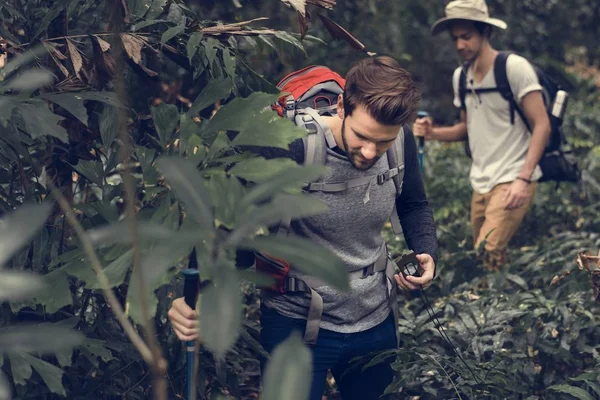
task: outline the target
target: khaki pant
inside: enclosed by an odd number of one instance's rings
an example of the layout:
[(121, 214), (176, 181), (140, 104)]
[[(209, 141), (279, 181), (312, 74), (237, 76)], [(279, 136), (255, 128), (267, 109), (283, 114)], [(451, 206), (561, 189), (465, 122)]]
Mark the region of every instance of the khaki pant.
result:
[(527, 186), (531, 193), (530, 200), (520, 208), (508, 210), (503, 198), (511, 183), (498, 184), (489, 192), (485, 194), (473, 193), (471, 207), (471, 219), (475, 249), (479, 249), (481, 242), (485, 240), (484, 266), (489, 270), (497, 270), (508, 262), (506, 250), (508, 244), (520, 225), (525, 215), (530, 208), (536, 191), (537, 183), (533, 182)]

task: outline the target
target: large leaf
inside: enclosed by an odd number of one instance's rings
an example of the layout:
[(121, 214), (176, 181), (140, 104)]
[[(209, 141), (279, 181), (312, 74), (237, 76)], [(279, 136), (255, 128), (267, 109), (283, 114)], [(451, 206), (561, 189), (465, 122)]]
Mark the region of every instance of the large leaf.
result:
[(24, 302), (14, 302), (10, 304), (12, 309), (28, 306), (32, 307), (36, 304), (41, 304), (44, 308), (44, 312), (51, 314), (57, 312), (63, 307), (72, 305), (72, 299), (70, 287), (66, 274), (61, 270), (55, 270), (41, 277), (43, 278), (45, 284), (44, 288), (39, 290)]
[(20, 207), (15, 211), (3, 217), (0, 221), (0, 268), (21, 248), (28, 243), (45, 222), (53, 206), (49, 203), (43, 203), (41, 204), (27, 204)]
[(266, 182), (273, 178), (276, 174), (280, 173), (290, 168), (297, 166), (296, 162), (288, 158), (279, 158), (268, 160), (262, 157), (257, 157), (245, 160), (238, 163), (227, 172), (230, 174), (239, 177), (251, 182), (255, 182), (259, 183)]
[(40, 88), (49, 86), (55, 80), (55, 76), (50, 72), (44, 69), (34, 68), (26, 71), (11, 80), (6, 86), (9, 89), (13, 89), (19, 91), (32, 91)]
[(103, 186), (104, 182), (104, 176), (103, 163), (100, 161), (85, 160), (79, 159), (77, 164), (72, 167), (91, 182), (99, 186)]
[(234, 345), (239, 335), (242, 318), (241, 295), (240, 282), (235, 273), (235, 270), (224, 265), (220, 265), (214, 280), (214, 284), (204, 291), (201, 298), (200, 317), (200, 336), (206, 346), (214, 355), (216, 359), (223, 360), (227, 351)]
[(89, 361), (97, 368), (99, 368), (99, 358), (106, 362), (110, 361), (114, 359), (112, 352), (105, 345), (105, 341), (98, 339), (86, 338), (80, 349)]
[(62, 93), (60, 94), (51, 94), (42, 96), (42, 97), (55, 103), (59, 105), (70, 113), (83, 123), (84, 125), (88, 126), (88, 119), (87, 110), (81, 97), (81, 96), (75, 93)]
[(231, 79), (220, 79), (218, 80), (210, 80), (209, 82), (200, 93), (188, 111), (188, 115), (192, 116), (206, 108), (214, 104), (218, 101), (224, 99), (229, 96), (233, 88), (233, 83)]
[(76, 99), (81, 100), (95, 101), (107, 104), (115, 107), (124, 108), (128, 108), (119, 98), (116, 93), (112, 92), (104, 91), (99, 92), (87, 91), (84, 92), (78, 92), (74, 94)]
[[(148, 309), (149, 318), (154, 318), (157, 310), (158, 302), (155, 292), (159, 287), (170, 282), (174, 271), (168, 272), (180, 261), (191, 253), (193, 247), (193, 243), (196, 239), (193, 234), (184, 234), (180, 233), (169, 240), (159, 242), (154, 246), (150, 248), (144, 248), (141, 263), (141, 271), (146, 289), (146, 304), (144, 304)], [(139, 285), (135, 274), (132, 274), (127, 295), (127, 313), (137, 324), (145, 324), (142, 309), (142, 298), (139, 293)]]
[(283, 342), (276, 347), (266, 368), (264, 380), (263, 400), (278, 400), (282, 399), (291, 400), (306, 400), (309, 395), (312, 377), (312, 356), (310, 351), (304, 344), (299, 334), (295, 331)]
[[(113, 287), (121, 285), (125, 280), (125, 278), (132, 264), (133, 250), (129, 250), (110, 263), (109, 265), (104, 268), (104, 272), (109, 282), (109, 286)], [(87, 287), (91, 289), (101, 289), (102, 287), (99, 281), (95, 280), (93, 284), (88, 283)]]
[(325, 170), (324, 166), (314, 165), (307, 166), (297, 166), (284, 170), (276, 175), (271, 177), (269, 181), (260, 184), (254, 187), (245, 197), (239, 205), (239, 210), (246, 210), (250, 205), (262, 202), (268, 199), (274, 195), (286, 189), (295, 188), (300, 188), (308, 182), (310, 182), (322, 175)]
[(256, 92), (245, 98), (236, 98), (219, 109), (206, 128), (208, 132), (214, 132), (222, 130), (228, 130), (240, 132), (233, 141), (234, 145), (242, 146), (246, 145), (276, 147), (286, 149), (292, 141), (306, 136), (307, 132), (287, 119), (279, 117), (270, 107), (277, 100), (277, 95)]
[(102, 140), (104, 146), (108, 147), (112, 144), (118, 133), (118, 129), (117, 116), (116, 109), (112, 106), (106, 104), (103, 108), (100, 115), (99, 124), (99, 128)]
[(64, 349), (69, 349), (78, 346), (83, 343), (84, 337), (80, 332), (68, 328), (57, 326), (54, 324), (45, 323), (43, 324), (13, 326), (0, 329), (0, 346), (1, 352), (9, 351), (14, 352), (30, 352), (34, 351), (42, 353), (52, 353)]
[(48, 28), (50, 24), (70, 3), (78, 1), (79, 0), (59, 0), (51, 3), (50, 9), (46, 11), (43, 15), (42, 21), (38, 24), (36, 24), (38, 27), (33, 36), (30, 40), (33, 42)]
[[(116, 244), (131, 244), (131, 238), (129, 221), (120, 221), (115, 223), (109, 224), (87, 231), (89, 238), (94, 245), (103, 245), (101, 246)], [(136, 231), (138, 236), (141, 241), (160, 240), (166, 240), (173, 237), (175, 232), (164, 225), (155, 223), (148, 221), (138, 221)]]
[[(66, 397), (66, 392), (62, 382), (63, 370), (45, 361), (26, 353), (19, 353), (18, 356), (10, 356), (11, 362), (11, 367), (16, 357), (20, 357), (17, 362), (28, 363), (30, 372), (32, 366), (39, 374), (44, 382), (52, 392)], [(28, 373), (31, 375), (31, 372)]]
[(11, 392), (10, 385), (6, 376), (2, 370), (0, 370), (0, 399), (3, 400), (10, 400), (11, 398)]
[(245, 188), (237, 178), (232, 178), (228, 177), (223, 174), (218, 174), (210, 178), (210, 193), (214, 204), (220, 204), (215, 210), (215, 216), (219, 223), (231, 229), (234, 227), (236, 216), (240, 211), (239, 205), (244, 197), (246, 192)]
[(244, 216), (240, 218), (237, 227), (230, 237), (229, 242), (232, 246), (236, 246), (239, 242), (255, 233), (259, 227), (267, 226), (268, 227), (277, 223), (286, 218), (295, 219), (323, 213), (328, 209), (326, 204), (316, 198), (308, 196), (279, 195), (273, 199), (273, 201), (263, 206), (248, 211)]
[(202, 227), (207, 228), (212, 227), (214, 223), (210, 196), (205, 186), (203, 177), (193, 164), (182, 158), (178, 157), (163, 157), (157, 160), (157, 168), (164, 174), (166, 179), (178, 198), (185, 206), (186, 210)]
[(37, 102), (18, 103), (17, 108), (21, 116), (23, 124), (23, 129), (34, 139), (47, 135), (53, 136), (66, 143), (68, 140), (68, 135), (66, 130), (57, 124), (64, 119), (63, 118), (51, 112), (43, 101), (35, 101)]
[(39, 276), (23, 272), (17, 272), (2, 270), (0, 270), (0, 302), (8, 300), (15, 300), (26, 297), (41, 290), (44, 286), (42, 280)]
[(185, 26), (176, 26), (168, 29), (162, 34), (161, 39), (161, 44), (165, 44), (170, 40), (181, 33), (185, 31)]
[(193, 58), (196, 53), (200, 43), (203, 37), (203, 33), (201, 32), (194, 32), (190, 37), (187, 43), (186, 47), (186, 51), (188, 58), (191, 64)]
[(583, 400), (592, 400), (595, 398), (588, 393), (588, 392), (581, 388), (574, 386), (563, 384), (559, 385), (554, 385), (547, 388), (557, 392), (568, 394), (578, 399)]
[(179, 111), (175, 105), (162, 103), (157, 106), (151, 107), (151, 111), (153, 120), (162, 145), (165, 146), (170, 140), (179, 121)]
[(2, 81), (10, 74), (18, 69), (22, 66), (30, 64), (33, 61), (44, 55), (47, 51), (43, 45), (40, 44), (22, 53), (15, 56), (10, 62), (0, 69), (0, 81)]
[(348, 270), (344, 263), (336, 256), (324, 248), (304, 238), (291, 236), (285, 237), (269, 236), (271, 237), (259, 237), (238, 243), (240, 247), (266, 252), (286, 260), (292, 264), (300, 271), (306, 274), (320, 278), (326, 283), (335, 287), (341, 290), (348, 290), (349, 286), (348, 277)]

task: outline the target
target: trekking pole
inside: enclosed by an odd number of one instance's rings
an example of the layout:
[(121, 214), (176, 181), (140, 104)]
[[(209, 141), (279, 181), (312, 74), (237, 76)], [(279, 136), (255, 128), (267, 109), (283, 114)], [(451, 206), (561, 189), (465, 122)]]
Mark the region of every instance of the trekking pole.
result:
[[(425, 148), (425, 139), (423, 136), (419, 136), (418, 139), (419, 146), (418, 150), (419, 168), (421, 174), (423, 174), (423, 167)], [(428, 117), (430, 115), (425, 111), (419, 111), (417, 114), (417, 119)]]
[[(197, 299), (199, 284), (199, 270), (192, 268), (187, 268), (182, 271), (184, 278), (184, 298), (187, 305), (193, 309), (195, 309)], [(187, 381), (186, 400), (196, 400), (194, 380), (195, 381), (194, 371), (195, 349), (195, 341), (191, 340), (186, 342), (186, 377)]]

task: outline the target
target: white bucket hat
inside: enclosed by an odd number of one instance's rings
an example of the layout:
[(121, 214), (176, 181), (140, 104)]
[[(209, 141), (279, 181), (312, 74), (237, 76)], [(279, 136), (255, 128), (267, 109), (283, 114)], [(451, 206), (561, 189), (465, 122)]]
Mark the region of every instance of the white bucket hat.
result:
[(449, 2), (445, 9), (446, 18), (442, 18), (435, 22), (431, 29), (432, 35), (437, 35), (448, 27), (449, 23), (455, 20), (465, 20), (482, 22), (502, 29), (506, 29), (507, 25), (505, 22), (499, 19), (491, 18), (489, 16), (488, 8), (484, 0), (456, 0)]

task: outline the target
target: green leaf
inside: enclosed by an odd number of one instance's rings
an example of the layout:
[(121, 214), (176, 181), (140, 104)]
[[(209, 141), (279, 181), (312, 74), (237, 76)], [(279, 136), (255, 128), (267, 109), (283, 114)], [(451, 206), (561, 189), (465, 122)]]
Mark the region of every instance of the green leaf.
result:
[(157, 24), (163, 23), (171, 25), (173, 22), (168, 20), (158, 19), (154, 20), (150, 20), (142, 21), (138, 23), (134, 24), (133, 31), (139, 31), (143, 29), (144, 28)]
[[(133, 263), (132, 258), (133, 254), (133, 250), (130, 249), (108, 265), (104, 268), (104, 272), (109, 282), (110, 288), (121, 285), (125, 280), (126, 275)], [(91, 284), (88, 282), (87, 287), (91, 289), (101, 289), (102, 287), (99, 281), (95, 280), (95, 282)], [(92, 268), (89, 265), (88, 268)]]
[(522, 289), (526, 291), (529, 290), (528, 284), (527, 283), (524, 279), (517, 275), (513, 274), (508, 274), (507, 273), (506, 278), (516, 284)]
[(145, 16), (146, 19), (151, 19), (149, 20), (155, 19), (161, 15), (165, 10), (164, 9), (167, 4), (170, 0), (153, 0), (148, 11)]
[(87, 110), (84, 104), (84, 100), (80, 98), (80, 96), (74, 93), (63, 93), (59, 94), (51, 94), (40, 96), (43, 98), (53, 102), (57, 104), (66, 110), (75, 117), (79, 120), (86, 126), (88, 126), (88, 119)]
[(27, 381), (31, 376), (32, 372), (31, 364), (25, 357), (26, 353), (8, 353), (8, 357), (10, 361), (12, 376), (14, 383), (18, 385), (25, 385)]
[(165, 44), (170, 40), (181, 33), (185, 30), (185, 26), (176, 26), (168, 29), (162, 34), (161, 39), (161, 44)]
[(86, 178), (91, 182), (99, 186), (103, 186), (104, 182), (104, 174), (103, 165), (101, 161), (83, 160), (79, 158), (77, 165), (71, 165), (75, 170)]
[(224, 175), (216, 175), (211, 177), (210, 181), (210, 193), (212, 198), (213, 204), (220, 204), (215, 209), (215, 216), (219, 223), (230, 229), (234, 227), (235, 218), (239, 211), (239, 206), (240, 202), (244, 197), (246, 191), (244, 187), (237, 178), (231, 178)]
[(238, 207), (243, 213), (250, 205), (259, 203), (268, 199), (277, 193), (279, 193), (286, 189), (295, 188), (299, 188), (303, 186), (308, 182), (313, 181), (323, 174), (325, 167), (317, 165), (309, 165), (305, 166), (297, 166), (284, 170), (276, 175), (271, 177), (267, 182), (258, 185), (252, 188), (240, 203)]
[(251, 182), (261, 183), (266, 182), (273, 178), (276, 174), (284, 172), (283, 171), (297, 166), (296, 162), (288, 158), (278, 158), (267, 160), (262, 157), (257, 157), (245, 160), (238, 163), (227, 172), (230, 174)]
[(0, 302), (8, 300), (15, 300), (27, 297), (28, 296), (39, 291), (44, 287), (44, 283), (38, 275), (22, 272), (16, 272), (4, 270), (0, 270)]
[(236, 58), (233, 53), (229, 50), (223, 52), (223, 57), (224, 67), (225, 71), (230, 78), (235, 78), (236, 62)]
[(52, 204), (48, 202), (40, 204), (27, 204), (22, 206), (0, 219), (0, 268), (19, 250), (29, 243), (45, 222), (52, 208)]
[(210, 196), (205, 186), (203, 177), (193, 164), (182, 158), (178, 157), (162, 157), (157, 160), (157, 167), (163, 174), (179, 200), (185, 205), (187, 211), (203, 229), (213, 228), (214, 224), (214, 220)]
[(234, 269), (228, 267), (224, 265), (219, 265), (213, 284), (206, 289), (201, 296), (200, 319), (200, 336), (206, 346), (214, 355), (217, 360), (224, 360), (225, 354), (235, 343), (239, 335), (242, 319), (241, 294), (240, 283)]
[(198, 96), (187, 113), (189, 116), (193, 116), (208, 107), (215, 104), (218, 101), (228, 97), (233, 89), (233, 82), (229, 79), (219, 79), (215, 80), (210, 80), (206, 86)]
[(19, 91), (33, 91), (41, 88), (50, 86), (56, 78), (50, 71), (38, 68), (34, 68), (26, 71), (12, 79), (6, 86), (7, 89), (11, 89)]
[(44, 13), (42, 21), (38, 24), (36, 24), (38, 27), (34, 34), (31, 38), (31, 43), (35, 42), (38, 37), (45, 31), (53, 20), (72, 2), (79, 1), (77, 0), (60, 0), (51, 3), (52, 5), (48, 11)]
[(117, 136), (118, 134), (118, 130), (117, 113), (115, 108), (107, 104), (103, 108), (99, 118), (99, 128), (102, 140), (105, 147), (109, 147)]
[(309, 397), (312, 375), (312, 356), (310, 351), (304, 344), (298, 332), (294, 332), (283, 342), (274, 349), (271, 359), (266, 367), (262, 400), (278, 400), (282, 399), (291, 400), (305, 400)]
[(30, 352), (34, 351), (46, 354), (65, 349), (71, 349), (83, 343), (84, 337), (80, 332), (64, 327), (57, 326), (54, 324), (45, 323), (41, 324), (23, 324), (16, 326), (5, 327), (0, 329), (0, 349), (13, 352)]
[(45, 383), (52, 392), (66, 397), (66, 392), (62, 382), (63, 370), (43, 360), (25, 353), (21, 353), (22, 357), (39, 373)]
[(220, 47), (220, 42), (216, 39), (209, 37), (204, 41), (205, 56), (207, 60), (207, 65), (209, 70), (212, 70), (214, 66), (213, 64), (217, 59), (217, 52)]
[(305, 238), (291, 236), (285, 237), (270, 236), (268, 237), (258, 237), (238, 243), (241, 248), (252, 249), (261, 252), (266, 252), (280, 258), (284, 259), (300, 271), (308, 275), (320, 278), (327, 284), (335, 287), (340, 290), (346, 291), (349, 287), (347, 266), (336, 256), (326, 249)]
[(23, 124), (23, 130), (25, 131), (34, 139), (47, 135), (53, 136), (59, 139), (64, 143), (68, 143), (68, 135), (66, 130), (57, 124), (64, 119), (49, 110), (44, 102), (38, 101), (39, 102), (19, 103), (17, 105), (17, 109), (21, 116)]
[(81, 347), (82, 352), (94, 366), (99, 367), (99, 363), (98, 358), (101, 358), (105, 362), (107, 362), (115, 359), (112, 353), (105, 345), (105, 341), (98, 339), (86, 338), (84, 342)]
[(44, 312), (51, 314), (57, 312), (63, 307), (72, 305), (72, 299), (70, 287), (66, 274), (60, 270), (55, 270), (43, 276), (43, 279), (46, 284), (44, 288), (33, 295), (32, 299), (36, 304), (40, 304), (44, 306)]
[(85, 91), (81, 92), (74, 93), (74, 97), (79, 100), (95, 101), (107, 104), (116, 107), (123, 108), (127, 108), (127, 106), (121, 102), (119, 98), (116, 93), (112, 92), (104, 91), (97, 92), (89, 91)]
[(307, 56), (307, 54), (304, 48), (304, 47), (300, 41), (289, 33), (284, 31), (279, 31), (275, 33), (275, 37), (286, 43), (287, 43), (298, 49), (302, 51), (305, 56)]
[[(6, 376), (2, 370), (0, 370), (0, 399), (11, 399), (12, 393), (11, 394), (10, 384)], [(0, 363), (0, 366), (2, 366), (2, 363)]]
[(33, 61), (46, 54), (47, 50), (41, 43), (32, 48), (23, 52), (23, 53), (16, 55), (10, 62), (0, 69), (0, 81), (3, 81), (5, 77), (15, 71), (22, 66), (29, 64)]
[(320, 200), (312, 196), (305, 195), (301, 196), (285, 195), (279, 195), (273, 199), (270, 203), (247, 212), (239, 221), (235, 230), (229, 238), (228, 243), (235, 246), (242, 240), (256, 233), (257, 229), (264, 226), (269, 227), (279, 222), (285, 218), (296, 219), (326, 212), (328, 208), (326, 204)]
[[(131, 239), (129, 221), (120, 221), (118, 222), (106, 225), (87, 231), (89, 238), (95, 246), (103, 245), (102, 246), (118, 244), (131, 244)], [(140, 241), (163, 241), (172, 238), (175, 232), (163, 225), (149, 221), (138, 221), (136, 232)]]
[(191, 63), (193, 58), (197, 51), (199, 45), (203, 37), (204, 36), (202, 32), (194, 32), (190, 37), (187, 43), (186, 48), (187, 56)]
[(287, 119), (279, 117), (269, 106), (275, 103), (277, 96), (265, 93), (256, 92), (245, 98), (236, 98), (219, 109), (206, 128), (210, 133), (222, 130), (228, 130), (240, 132), (233, 141), (234, 145), (241, 146), (246, 145), (275, 147), (287, 149), (290, 142), (308, 135), (305, 130), (297, 126)]
[(179, 122), (179, 112), (176, 105), (161, 103), (160, 105), (151, 107), (151, 112), (154, 123), (162, 145), (165, 146), (171, 138)]
[(563, 384), (559, 385), (555, 385), (548, 387), (548, 389), (562, 393), (568, 394), (578, 399), (583, 400), (592, 400), (595, 398), (588, 393), (588, 392), (581, 388), (574, 386)]

